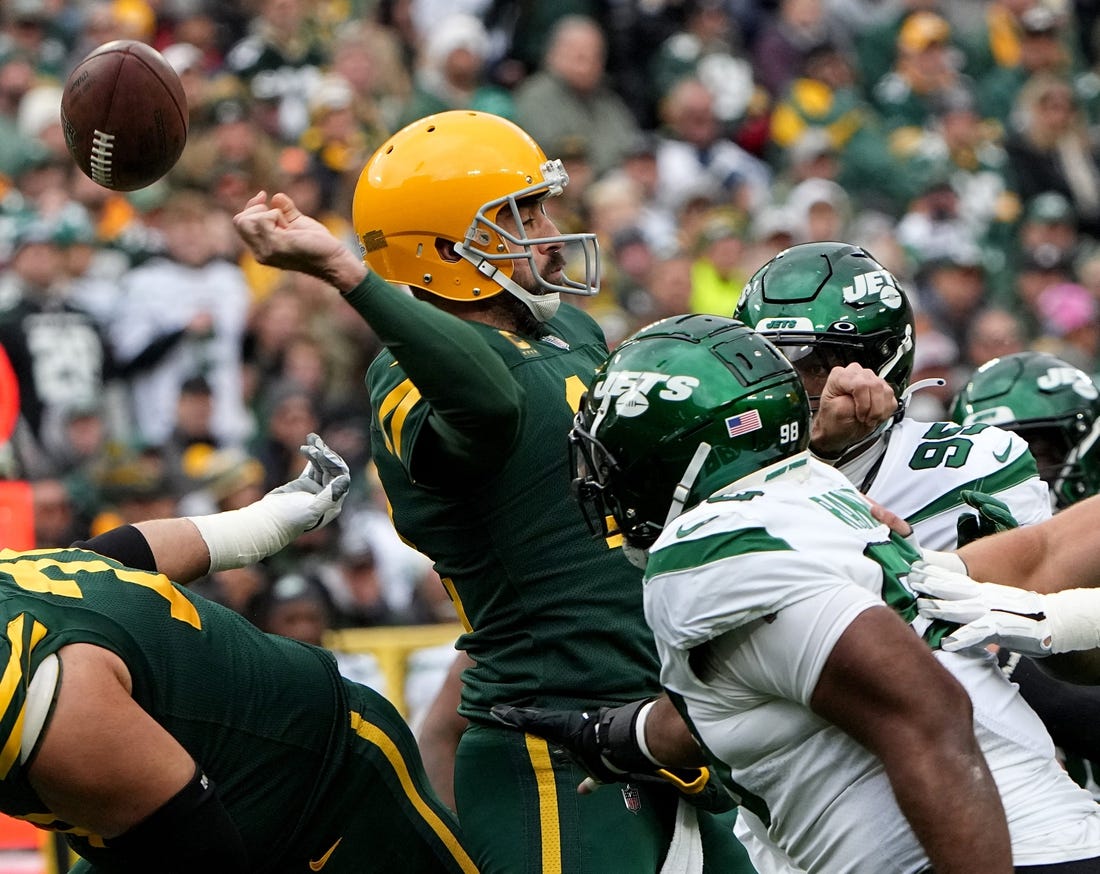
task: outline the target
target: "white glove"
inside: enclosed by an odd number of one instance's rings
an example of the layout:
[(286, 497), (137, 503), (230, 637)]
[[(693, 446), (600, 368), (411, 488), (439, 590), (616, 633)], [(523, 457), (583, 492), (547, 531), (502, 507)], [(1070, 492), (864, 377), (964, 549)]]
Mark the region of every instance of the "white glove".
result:
[(942, 640), (941, 648), (950, 652), (997, 643), (1019, 653), (1031, 656), (1045, 656), (1051, 653), (1051, 635), (1041, 594), (991, 583), (980, 583), (963, 574), (921, 560), (912, 566), (908, 578), (910, 588), (926, 597), (918, 598), (917, 607), (923, 617), (959, 623), (960, 627)]
[(942, 649), (951, 652), (995, 643), (1022, 654), (1034, 657), (1100, 647), (1100, 589), (1072, 589), (1045, 595), (1022, 589), (991, 583), (980, 583), (963, 574), (921, 561), (914, 564), (908, 577), (909, 586), (916, 592), (932, 597), (918, 598), (917, 605), (920, 614), (928, 618), (960, 623), (960, 627), (942, 640)]
[(296, 479), (272, 490), (259, 501), (241, 509), (207, 516), (189, 517), (206, 542), (210, 555), (210, 572), (246, 566), (277, 552), (303, 533), (326, 525), (338, 515), (350, 486), (350, 474), (347, 464), (315, 434), (311, 433), (299, 451), (308, 459), (305, 468)]
[(967, 575), (967, 568), (963, 560), (954, 551), (941, 551), (924, 548), (917, 545), (918, 550), (921, 554), (924, 563), (935, 566), (964, 575)]
[[(298, 449), (308, 460), (299, 477), (270, 491), (261, 501), (276, 503), (287, 514), (287, 523), (299, 528), (298, 534), (326, 526), (340, 513), (343, 501), (350, 487), (350, 475), (348, 466), (341, 456), (329, 448), (317, 434), (309, 433), (306, 444)], [(294, 496), (291, 500), (275, 496)]]

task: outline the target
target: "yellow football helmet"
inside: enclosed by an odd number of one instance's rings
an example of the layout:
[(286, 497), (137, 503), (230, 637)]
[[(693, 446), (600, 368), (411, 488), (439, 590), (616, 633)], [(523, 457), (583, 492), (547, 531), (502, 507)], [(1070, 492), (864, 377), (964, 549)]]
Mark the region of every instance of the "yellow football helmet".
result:
[[(540, 321), (550, 318), (557, 309), (560, 292), (593, 296), (599, 289), (599, 252), (595, 234), (571, 234), (534, 238), (525, 235), (519, 216), (518, 201), (559, 195), (569, 179), (560, 160), (549, 160), (531, 137), (512, 122), (488, 113), (460, 110), (423, 117), (395, 134), (375, 152), (361, 173), (354, 196), (353, 222), (367, 265), (390, 282), (414, 286), (455, 301), (481, 300), (507, 291), (519, 298)], [(580, 245), (586, 272), (583, 282), (562, 276), (559, 283), (548, 282), (536, 270), (532, 247), (557, 242)], [(543, 294), (532, 294), (512, 281), (515, 261), (526, 258)], [(497, 216), (507, 208), (515, 218), (515, 235), (498, 224)]]

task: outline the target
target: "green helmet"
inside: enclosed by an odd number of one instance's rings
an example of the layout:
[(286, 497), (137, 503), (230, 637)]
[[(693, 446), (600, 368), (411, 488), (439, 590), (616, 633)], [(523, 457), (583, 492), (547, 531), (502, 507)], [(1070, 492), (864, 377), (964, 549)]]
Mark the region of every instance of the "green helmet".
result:
[(1064, 507), (1100, 491), (1100, 391), (1086, 373), (1054, 355), (1040, 352), (1022, 352), (993, 359), (981, 366), (955, 399), (952, 418), (962, 424), (991, 424), (1016, 432), (1027, 441), (1039, 468), (1040, 477), (1050, 486), (1057, 507)]
[(575, 492), (594, 535), (621, 532), (632, 547), (646, 548), (655, 540), (668, 520), (727, 484), (805, 449), (809, 438), (809, 406), (800, 379), (785, 357), (758, 333), (733, 320), (716, 316), (688, 315), (659, 320), (622, 343), (598, 369), (576, 417), (570, 439)]
[(864, 249), (837, 241), (796, 245), (783, 251), (765, 264), (749, 279), (732, 316), (764, 334), (786, 354), (801, 372), (810, 367), (823, 367), (825, 374), (834, 366), (856, 362), (874, 371), (892, 386), (900, 405), (913, 369), (914, 326), (911, 306), (897, 279)]

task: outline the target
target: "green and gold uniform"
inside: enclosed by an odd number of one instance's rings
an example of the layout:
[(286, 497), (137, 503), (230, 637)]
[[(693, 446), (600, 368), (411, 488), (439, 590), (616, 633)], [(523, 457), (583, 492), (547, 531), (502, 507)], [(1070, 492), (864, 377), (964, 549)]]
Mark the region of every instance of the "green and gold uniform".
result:
[(68, 643), (88, 643), (108, 649), (124, 661), (133, 683), (133, 698), (188, 751), (214, 784), (249, 853), (251, 872), (307, 871), (335, 847), (324, 863), (324, 872), (477, 872), (459, 842), (456, 823), (428, 786), (413, 738), (399, 714), (378, 693), (340, 677), (334, 659), (327, 651), (259, 631), (241, 616), (169, 582), (163, 575), (130, 568), (86, 549), (0, 551), (0, 619), (5, 627), (5, 656), (0, 695), (0, 811), (67, 834), (70, 844), (98, 870), (111, 870), (112, 851), (102, 838), (59, 821), (37, 796), (26, 775), (34, 753), (29, 738), (22, 757), (30, 680), (43, 661)]
[[(467, 631), (458, 642), (476, 664), (464, 674), (460, 712), (472, 722), (458, 749), (455, 778), (456, 798), (465, 841), (483, 871), (656, 872), (668, 847), (678, 795), (664, 787), (610, 786), (589, 796), (577, 796), (576, 786), (584, 776), (558, 747), (495, 725), (488, 714), (492, 704), (569, 708), (621, 704), (661, 692), (654, 644), (643, 614), (640, 575), (621, 555), (618, 541), (593, 540), (571, 494), (566, 438), (580, 398), (607, 349), (597, 323), (580, 310), (564, 304), (539, 336), (524, 336), (459, 319), (394, 290), (373, 275), (347, 296), (386, 345), (366, 375), (372, 406), (372, 453), (400, 535), (434, 560)], [(732, 871), (733, 845), (727, 829), (714, 837), (710, 871)], [(704, 830), (720, 830), (713, 818), (705, 816)]]

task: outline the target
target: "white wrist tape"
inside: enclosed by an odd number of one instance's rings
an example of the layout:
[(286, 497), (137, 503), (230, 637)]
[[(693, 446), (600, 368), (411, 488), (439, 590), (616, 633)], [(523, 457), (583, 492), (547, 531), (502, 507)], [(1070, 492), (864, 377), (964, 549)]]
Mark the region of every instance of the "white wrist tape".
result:
[(937, 567), (964, 575), (968, 575), (967, 567), (962, 559), (954, 552), (934, 550), (918, 546), (923, 561)]
[(1080, 588), (1045, 595), (1043, 599), (1044, 608), (1051, 634), (1051, 652), (1059, 653), (1100, 648), (1100, 589)]
[(281, 550), (303, 531), (294, 521), (301, 514), (292, 511), (313, 497), (304, 493), (268, 494), (259, 501), (241, 509), (211, 515), (188, 517), (198, 530), (206, 543), (210, 554), (210, 572), (241, 567), (254, 563)]
[(646, 721), (650, 712), (656, 703), (656, 699), (644, 705), (637, 715), (634, 726), (636, 743), (639, 749), (645, 757), (654, 764), (663, 767), (663, 763), (657, 760), (650, 751), (646, 742), (645, 731), (645, 727)]

